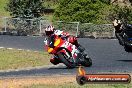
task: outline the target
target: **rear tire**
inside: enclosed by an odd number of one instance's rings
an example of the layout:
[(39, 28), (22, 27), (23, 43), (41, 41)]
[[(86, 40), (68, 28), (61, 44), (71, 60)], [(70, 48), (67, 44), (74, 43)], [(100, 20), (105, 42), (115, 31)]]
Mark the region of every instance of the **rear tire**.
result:
[(72, 63), (67, 59), (68, 57), (62, 53), (58, 53), (58, 56), (59, 58), (62, 62), (63, 63), (69, 68), (75, 68), (76, 67), (75, 63)]

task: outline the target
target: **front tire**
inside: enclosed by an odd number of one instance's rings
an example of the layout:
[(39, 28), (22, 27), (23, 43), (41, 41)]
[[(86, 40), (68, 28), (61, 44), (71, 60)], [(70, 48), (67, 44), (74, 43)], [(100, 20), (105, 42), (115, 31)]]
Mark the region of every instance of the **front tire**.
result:
[(58, 53), (58, 56), (59, 58), (62, 62), (63, 63), (69, 68), (75, 68), (76, 66), (74, 62), (73, 63), (69, 61), (69, 59), (66, 55), (62, 53)]
[(86, 56), (84, 58), (84, 62), (82, 64), (83, 66), (88, 67), (92, 66), (92, 59), (90, 57)]
[(126, 52), (132, 52), (132, 50), (130, 46), (126, 45), (124, 45), (124, 48)]

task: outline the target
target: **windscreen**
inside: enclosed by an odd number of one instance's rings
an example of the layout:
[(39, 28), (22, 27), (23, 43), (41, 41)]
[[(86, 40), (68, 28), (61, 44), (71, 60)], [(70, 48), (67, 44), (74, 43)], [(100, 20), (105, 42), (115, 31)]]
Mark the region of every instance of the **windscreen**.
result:
[(54, 45), (55, 35), (51, 35), (48, 39), (48, 46), (52, 48), (54, 48)]

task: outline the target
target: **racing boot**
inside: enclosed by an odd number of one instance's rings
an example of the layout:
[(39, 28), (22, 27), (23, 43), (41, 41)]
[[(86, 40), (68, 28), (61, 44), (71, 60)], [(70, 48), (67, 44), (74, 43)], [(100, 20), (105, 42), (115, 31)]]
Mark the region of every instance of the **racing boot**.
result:
[(60, 63), (60, 61), (56, 58), (51, 58), (50, 61), (52, 64), (56, 65)]

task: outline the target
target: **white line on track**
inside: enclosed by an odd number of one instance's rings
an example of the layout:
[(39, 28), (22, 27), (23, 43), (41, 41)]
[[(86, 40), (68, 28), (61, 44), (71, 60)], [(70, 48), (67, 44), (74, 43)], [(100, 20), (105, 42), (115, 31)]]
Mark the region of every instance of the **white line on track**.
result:
[(12, 48), (0, 47), (0, 49), (6, 49), (10, 50), (14, 49), (20, 51), (26, 51), (31, 52), (29, 51), (38, 52), (40, 51), (35, 51), (31, 50), (27, 49), (29, 50), (23, 49), (18, 49)]
[(10, 50), (14, 48), (6, 48)]
[(60, 64), (56, 65), (46, 65), (33, 67), (20, 68), (16, 69), (12, 69), (4, 70), (0, 70), (0, 74), (2, 72), (13, 72), (11, 71), (15, 72), (22, 71), (24, 70), (24, 71), (37, 69), (47, 68), (47, 69), (51, 68), (55, 68), (59, 66), (61, 66), (61, 67), (66, 65)]
[(3, 49), (5, 47), (0, 47), (0, 49)]
[(30, 51), (32, 50), (25, 50), (29, 52)]
[(18, 49), (16, 50), (20, 50), (20, 51), (24, 49)]
[(118, 40), (116, 39), (110, 39), (113, 40)]

